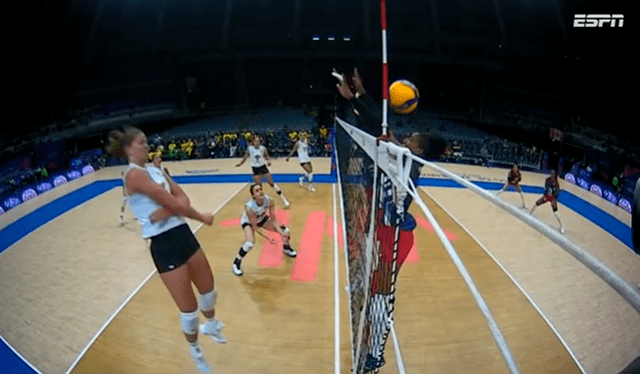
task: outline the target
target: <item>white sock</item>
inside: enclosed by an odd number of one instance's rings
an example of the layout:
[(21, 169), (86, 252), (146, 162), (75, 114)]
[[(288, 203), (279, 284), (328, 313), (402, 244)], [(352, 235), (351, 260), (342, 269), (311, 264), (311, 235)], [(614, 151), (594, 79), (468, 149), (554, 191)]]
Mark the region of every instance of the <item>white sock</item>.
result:
[(554, 214), (558, 222), (559, 222), (560, 228), (564, 227), (563, 226), (559, 216), (557, 212), (554, 212)]
[(525, 203), (524, 195), (521, 191), (520, 194), (522, 201), (523, 206), (527, 205)]
[(309, 173), (307, 174), (307, 178), (310, 184), (311, 183), (313, 182), (313, 173)]

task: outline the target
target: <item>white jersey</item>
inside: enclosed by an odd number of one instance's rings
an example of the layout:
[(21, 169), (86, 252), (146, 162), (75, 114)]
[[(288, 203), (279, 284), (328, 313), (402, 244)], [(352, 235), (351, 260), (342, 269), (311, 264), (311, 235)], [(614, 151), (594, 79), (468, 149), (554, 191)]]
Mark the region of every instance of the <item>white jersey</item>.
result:
[[(148, 196), (140, 193), (136, 193), (128, 195), (130, 207), (132, 211), (136, 216), (142, 228), (142, 235), (144, 239), (153, 237), (187, 222), (182, 217), (176, 216), (169, 217), (162, 221), (154, 223), (150, 222), (150, 216), (158, 209), (162, 207)], [(155, 183), (161, 184), (166, 191), (170, 192), (170, 186), (163, 172), (154, 166), (151, 166), (146, 169), (134, 164), (130, 164), (124, 174), (125, 179), (129, 171), (135, 168), (146, 171)]]
[(148, 164), (146, 167), (153, 180), (157, 183), (165, 185), (160, 181), (165, 181), (168, 187), (168, 180), (166, 179), (166, 175), (164, 171), (161, 169), (152, 164)]
[(298, 142), (297, 150), (299, 162), (301, 163), (305, 163), (310, 162), (309, 151), (309, 145), (307, 142), (299, 141)]
[(264, 219), (267, 215), (269, 208), (271, 200), (269, 196), (265, 195), (263, 197), (263, 201), (262, 205), (258, 205), (253, 198), (247, 201), (245, 205), (245, 209), (241, 218), (241, 225), (250, 224), (250, 220), (246, 212), (246, 207), (255, 214), (257, 218), (258, 223)]
[(251, 163), (251, 167), (260, 167), (264, 166), (266, 162), (265, 157), (267, 151), (265, 147), (261, 144), (257, 149), (251, 144), (247, 149)]

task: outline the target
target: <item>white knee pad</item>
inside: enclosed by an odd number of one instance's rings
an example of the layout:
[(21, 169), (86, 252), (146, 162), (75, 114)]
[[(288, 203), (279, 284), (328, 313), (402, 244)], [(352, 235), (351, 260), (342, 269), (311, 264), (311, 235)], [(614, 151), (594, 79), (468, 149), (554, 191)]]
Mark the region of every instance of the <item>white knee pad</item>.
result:
[(243, 243), (242, 248), (244, 251), (248, 253), (253, 247), (254, 245), (254, 243), (249, 241), (247, 241)]
[(205, 312), (211, 311), (215, 308), (215, 304), (217, 299), (217, 290), (215, 287), (213, 290), (208, 293), (200, 295), (200, 309)]
[(197, 311), (192, 312), (181, 312), (181, 327), (182, 331), (186, 334), (193, 335), (197, 333), (198, 329), (198, 325), (199, 319)]

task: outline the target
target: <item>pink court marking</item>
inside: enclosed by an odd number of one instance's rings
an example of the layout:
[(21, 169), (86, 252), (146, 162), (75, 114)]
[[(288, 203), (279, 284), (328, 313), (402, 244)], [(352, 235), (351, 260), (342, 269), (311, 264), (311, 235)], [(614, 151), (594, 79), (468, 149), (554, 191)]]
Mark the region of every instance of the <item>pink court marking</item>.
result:
[(293, 266), (291, 273), (291, 280), (302, 282), (310, 282), (315, 280), (317, 274), (325, 227), (324, 223), (326, 219), (326, 213), (323, 211), (313, 211), (308, 215), (302, 235), (297, 257)]
[[(283, 262), (283, 252), (282, 241), (280, 235), (274, 232), (263, 230), (270, 237), (276, 240), (276, 244), (271, 244), (268, 240), (264, 239), (262, 249), (258, 258), (258, 265), (261, 267), (280, 267)], [(275, 210), (276, 219), (281, 224), (289, 226), (290, 222), (290, 211)]]
[(241, 221), (240, 217), (237, 217), (237, 218), (226, 220), (219, 223), (220, 226), (224, 227), (239, 226)]
[[(425, 228), (429, 231), (433, 233), (435, 232), (435, 231), (431, 224), (424, 218), (420, 216), (416, 217), (417, 224)], [(443, 231), (447, 237), (450, 241), (454, 241), (457, 240), (457, 236), (454, 234), (450, 232), (445, 228), (443, 228)]]
[(414, 243), (405, 261), (407, 263), (415, 263), (420, 262), (420, 260), (418, 252), (414, 240)]

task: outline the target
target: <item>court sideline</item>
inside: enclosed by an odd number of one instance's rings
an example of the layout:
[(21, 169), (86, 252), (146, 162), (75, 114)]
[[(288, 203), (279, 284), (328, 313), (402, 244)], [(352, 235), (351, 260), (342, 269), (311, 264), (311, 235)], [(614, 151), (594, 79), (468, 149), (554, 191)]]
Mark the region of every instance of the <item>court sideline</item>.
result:
[[(9, 323), (2, 323), (0, 334), (8, 338), (9, 342), (28, 358), (35, 357), (34, 363), (42, 372), (57, 372), (73, 361), (83, 345), (89, 341), (91, 335), (78, 330), (81, 325), (92, 326), (88, 329), (95, 333), (100, 325), (108, 318), (109, 313), (113, 313), (117, 308), (118, 303), (122, 303), (144, 280), (153, 269), (144, 250), (144, 244), (139, 238), (135, 229), (129, 224), (123, 229), (115, 227), (115, 213), (111, 215), (103, 212), (113, 207), (117, 210), (120, 190), (116, 188), (95, 198), (57, 218), (14, 245), (0, 256), (0, 269), (3, 275), (0, 281), (0, 289), (3, 294), (1, 300), (12, 300), (3, 307), (3, 311), (8, 311)], [(500, 241), (477, 233), (484, 232), (484, 228), (473, 227), (471, 230), (490, 254), (516, 278), (521, 287), (526, 289), (529, 297), (533, 296), (534, 301), (539, 305), (546, 315), (550, 315), (554, 327), (560, 326), (561, 335), (569, 340), (571, 346), (579, 345), (582, 340), (583, 334), (589, 334), (584, 330), (574, 331), (574, 327), (561, 328), (577, 316), (590, 318), (599, 322), (606, 322), (605, 316), (601, 313), (596, 315), (573, 314), (555, 317), (549, 305), (551, 297), (538, 289), (552, 286), (541, 281), (537, 286), (531, 281), (522, 280), (518, 274), (524, 270), (516, 270), (518, 260), (513, 256), (508, 258), (508, 249), (502, 249), (499, 244), (493, 243)], [(321, 322), (328, 332), (332, 332), (332, 305), (331, 301), (333, 290), (331, 283), (328, 279), (332, 276), (332, 256), (324, 256), (325, 252), (331, 254), (333, 243), (326, 234), (322, 245), (321, 258), (324, 258), (321, 267), (322, 271), (318, 271), (318, 284), (323, 284), (322, 289), (327, 289), (318, 295), (313, 295), (303, 292), (295, 298), (295, 302), (314, 304), (321, 295), (328, 300), (324, 303), (328, 309), (313, 307), (309, 308), (322, 310), (329, 318)], [(411, 318), (403, 315), (403, 311), (411, 310), (411, 304), (401, 308), (403, 301), (409, 299), (409, 295), (403, 295), (402, 287), (403, 283), (411, 284), (416, 282), (409, 275), (413, 274), (409, 269), (413, 266), (419, 269), (413, 276), (418, 277), (425, 272), (424, 266), (433, 266), (434, 262), (429, 261), (429, 252), (422, 253), (429, 250), (420, 246), (417, 250), (423, 261), (416, 264), (408, 264), (401, 274), (399, 286), (397, 327), (403, 353), (407, 358), (405, 364), (410, 365), (420, 365), (425, 364), (420, 362), (412, 363), (409, 354), (414, 343), (407, 343), (402, 339), (407, 339), (402, 329), (401, 318)], [(212, 185), (198, 184), (189, 184), (185, 185), (194, 203), (201, 206), (217, 207), (227, 199), (234, 200), (240, 197), (234, 195), (242, 184), (236, 184), (217, 185), (213, 189)], [(463, 222), (465, 227), (471, 227), (477, 218), (467, 216), (457, 210), (465, 210), (459, 205), (462, 198), (457, 189), (430, 188), (428, 190), (440, 204), (453, 214), (456, 220)], [(277, 279), (286, 279), (282, 274), (278, 274), (276, 269), (258, 269), (264, 277), (254, 279), (251, 286), (260, 289), (258, 296), (245, 285), (244, 291), (254, 303), (258, 299), (263, 299), (272, 309), (277, 303), (268, 301), (269, 288), (283, 288), (287, 282), (275, 283)], [(586, 283), (577, 293), (574, 284), (571, 289), (579, 296), (583, 291), (589, 293), (592, 289), (589, 285), (598, 284), (598, 280), (593, 280), (586, 270), (578, 273), (581, 282)], [(96, 301), (95, 290), (118, 290), (105, 298), (96, 302), (98, 310), (103, 312), (89, 313), (82, 313), (78, 319), (79, 310), (93, 310), (89, 304)], [(640, 268), (638, 264), (625, 259), (618, 264), (617, 270), (631, 280), (633, 276), (631, 270)], [(556, 288), (562, 288), (557, 286), (557, 282), (565, 279), (565, 275), (574, 272), (575, 260), (569, 258), (562, 260), (567, 263), (561, 267), (563, 272), (552, 279), (556, 282)], [(333, 340), (330, 336), (317, 337), (323, 344), (329, 346), (327, 358), (321, 360), (330, 371), (333, 364), (331, 349)], [(565, 310), (568, 303), (576, 303), (578, 312), (588, 307), (592, 304), (585, 300), (580, 300), (577, 296), (564, 303), (559, 303), (558, 309)], [(603, 368), (594, 363), (592, 367), (587, 366), (593, 356), (589, 356), (588, 350), (583, 353), (579, 350), (574, 349), (587, 370)], [(118, 278), (102, 279), (96, 275), (105, 269), (114, 273), (123, 272), (127, 274), (127, 279)], [(502, 217), (500, 213), (491, 211), (491, 217), (501, 217), (495, 221), (505, 222), (507, 227), (518, 227), (519, 221), (514, 223), (512, 218)], [(330, 198), (322, 203), (318, 209), (326, 208), (324, 225), (328, 223), (327, 219), (331, 213), (331, 194), (327, 191), (323, 192)], [(62, 296), (56, 304), (49, 296), (56, 292), (55, 285), (60, 287), (57, 292), (61, 290), (74, 290), (70, 295)], [(176, 314), (166, 318), (166, 333), (175, 335), (175, 325)], [(176, 164), (172, 165), (166, 163), (175, 175), (188, 175), (186, 171), (188, 166)], [(221, 262), (220, 269), (215, 268), (216, 275), (220, 274), (221, 281), (230, 271), (224, 261), (228, 256), (227, 252)], [(588, 232), (594, 238), (612, 240), (606, 233), (597, 234), (603, 230), (588, 226)], [(627, 328), (627, 334), (622, 336), (628, 344), (637, 342), (638, 336), (637, 331)], [(569, 215), (567, 219), (575, 224), (569, 223), (569, 227), (576, 229), (584, 225), (584, 218)], [(51, 332), (48, 319), (40, 317), (44, 314), (70, 323), (56, 325)], [(274, 172), (292, 172), (291, 164), (287, 165), (283, 162), (274, 162), (275, 166)], [(32, 309), (28, 299), (35, 296), (45, 301), (40, 309)], [(218, 237), (204, 231), (198, 234), (207, 242), (222, 242)], [(56, 248), (70, 248), (74, 249), (66, 257), (56, 258)], [(606, 296), (603, 300), (606, 305), (617, 311), (615, 296)], [(11, 311), (20, 309), (25, 310), (32, 310), (32, 314), (15, 318)], [(342, 326), (346, 326), (344, 298), (347, 294), (341, 293), (341, 307), (343, 311), (341, 315)], [(393, 367), (391, 344), (387, 344), (388, 353), (386, 357), (391, 357), (385, 369), (385, 373)], [(29, 347), (34, 337), (48, 343), (30, 350)], [(160, 290), (156, 292), (150, 292), (151, 298), (167, 299), (168, 295)], [(470, 196), (465, 196), (466, 200), (481, 206), (484, 200)], [(628, 321), (621, 317), (611, 322), (616, 326), (621, 327), (623, 323)], [(624, 254), (624, 248), (612, 241), (614, 250)], [(341, 336), (341, 345), (347, 348), (349, 340), (348, 336)], [(193, 170), (204, 167), (205, 163), (199, 162), (189, 167)], [(421, 226), (420, 237), (430, 235), (427, 228)], [(618, 340), (613, 340), (612, 349), (627, 343)], [(285, 193), (295, 190), (298, 186), (286, 185)], [(16, 343), (16, 336), (24, 336), (25, 344)], [(65, 268), (64, 263), (82, 264), (82, 266), (71, 267)], [(223, 205), (219, 219), (224, 219), (226, 209)], [(625, 356), (622, 351), (616, 363), (623, 361)], [(303, 332), (299, 331), (301, 339), (310, 339)], [(349, 358), (348, 354), (342, 356), (342, 361), (347, 363)], [(539, 243), (543, 238), (526, 239)], [(98, 235), (96, 232), (106, 227), (106, 232)], [(43, 240), (46, 244), (47, 252), (43, 254)], [(542, 218), (546, 219), (541, 209), (537, 212)], [(222, 372), (234, 372), (229, 366)], [(95, 223), (90, 223), (86, 216), (91, 216)], [(228, 241), (232, 242), (232, 248), (237, 244), (230, 237)], [(80, 271), (87, 271), (83, 276), (77, 277)], [(265, 277), (274, 280), (268, 282), (260, 279)], [(51, 344), (51, 340), (60, 342), (65, 341), (61, 344)], [(603, 295), (609, 295), (612, 291), (604, 290)], [(301, 201), (305, 201), (304, 197), (293, 196)], [(220, 163), (219, 169), (224, 170), (226, 166)], [(450, 222), (448, 228), (453, 228), (456, 224)], [(569, 276), (569, 283), (577, 280)], [(490, 211), (490, 207), (483, 207), (484, 211)], [(456, 235), (463, 237), (463, 230)], [(238, 237), (238, 233), (233, 233), (232, 238)], [(256, 351), (257, 347), (251, 347), (250, 351)], [(67, 363), (55, 365), (55, 361)], [(153, 334), (147, 338), (154, 341)], [(579, 237), (580, 232), (574, 231), (575, 235)], [(502, 235), (493, 233), (498, 239)], [(504, 198), (508, 199), (510, 195), (504, 194)], [(125, 311), (132, 304), (126, 304)], [(531, 256), (534, 256), (537, 251), (533, 250)], [(29, 267), (36, 268), (32, 271), (28, 271)], [(74, 332), (75, 338), (71, 336), (70, 331)], [(237, 168), (229, 170), (237, 173)], [(160, 333), (165, 330), (160, 329), (155, 332)], [(323, 278), (325, 272), (329, 278)], [(144, 320), (144, 315), (137, 316)], [(552, 266), (549, 272), (554, 273)], [(160, 341), (162, 346), (167, 342)], [(82, 279), (74, 281), (74, 277)], [(69, 310), (61, 310), (69, 306)], [(28, 281), (36, 282), (29, 285)], [(16, 284), (21, 286), (11, 288)], [(106, 299), (112, 298), (111, 303)], [(303, 213), (309, 215), (311, 211)], [(66, 229), (60, 231), (61, 226)], [(415, 313), (420, 316), (419, 310)], [(554, 253), (560, 251), (556, 248)], [(84, 270), (79, 268), (87, 266)], [(37, 291), (34, 296), (33, 289)], [(443, 215), (443, 220), (448, 219)], [(257, 257), (257, 252), (252, 255)], [(239, 200), (245, 200), (246, 196)], [(534, 274), (528, 274), (534, 278)], [(119, 261), (113, 259), (118, 257)], [(343, 363), (343, 373), (345, 367)], [(88, 284), (87, 279), (91, 280)], [(147, 325), (143, 324), (141, 328)], [(416, 368), (421, 366), (412, 366)]]

